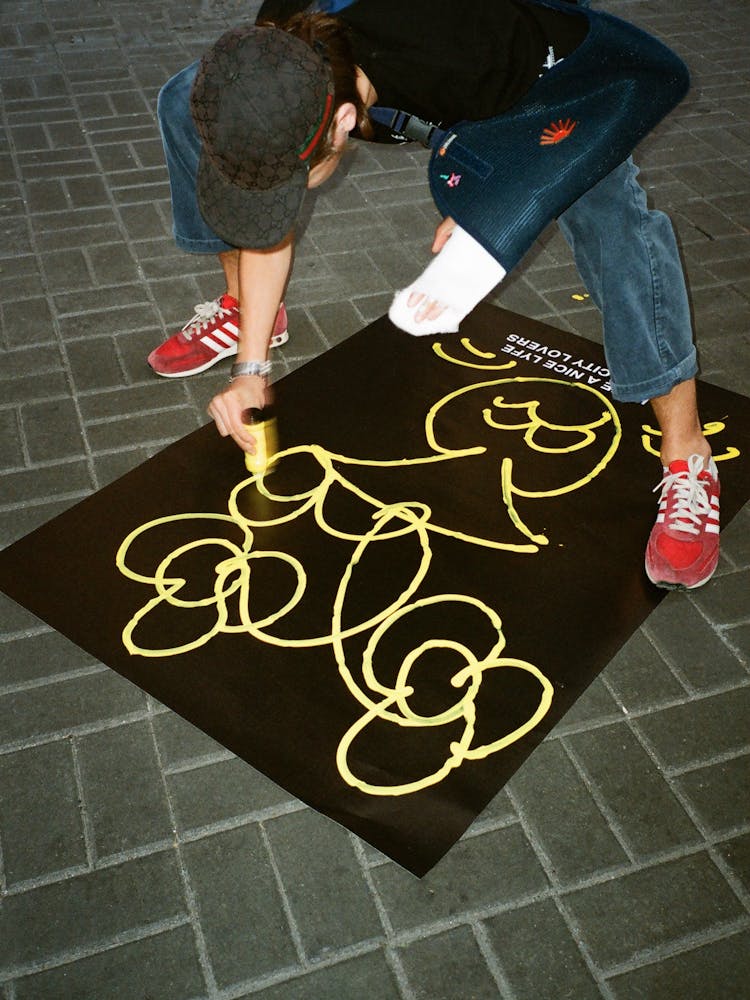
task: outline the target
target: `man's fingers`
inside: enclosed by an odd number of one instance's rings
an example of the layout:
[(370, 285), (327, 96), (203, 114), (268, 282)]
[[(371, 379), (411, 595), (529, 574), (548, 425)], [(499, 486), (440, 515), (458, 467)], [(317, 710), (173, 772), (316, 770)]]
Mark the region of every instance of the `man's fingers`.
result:
[(415, 321), (420, 322), (427, 320), (432, 320), (436, 319), (442, 314), (447, 305), (436, 300), (427, 300), (415, 314)]
[(225, 423), (221, 415), (213, 404), (213, 400), (207, 408), (208, 415), (213, 419), (219, 433), (222, 437), (226, 437), (229, 433)]

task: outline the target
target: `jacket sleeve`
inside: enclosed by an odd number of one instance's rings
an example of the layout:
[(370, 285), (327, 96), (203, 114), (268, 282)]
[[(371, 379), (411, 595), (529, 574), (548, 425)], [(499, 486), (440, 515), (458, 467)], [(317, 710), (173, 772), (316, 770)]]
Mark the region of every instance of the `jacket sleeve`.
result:
[(295, 14), (303, 11), (311, 5), (311, 0), (264, 0), (256, 18), (256, 22), (265, 20), (278, 21), (282, 21)]

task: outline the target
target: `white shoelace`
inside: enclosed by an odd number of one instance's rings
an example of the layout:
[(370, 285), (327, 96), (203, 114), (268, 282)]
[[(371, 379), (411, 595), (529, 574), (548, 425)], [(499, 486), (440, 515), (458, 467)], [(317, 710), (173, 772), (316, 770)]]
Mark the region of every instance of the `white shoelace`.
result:
[(208, 327), (211, 322), (218, 317), (230, 316), (231, 310), (221, 307), (219, 298), (211, 301), (195, 304), (195, 315), (188, 321), (182, 329), (186, 339), (191, 339), (195, 334)]
[(704, 459), (695, 453), (688, 460), (688, 469), (677, 473), (667, 472), (659, 484), (655, 487), (654, 492), (662, 488), (662, 496), (674, 489), (675, 499), (674, 508), (670, 514), (671, 527), (693, 534), (700, 534), (701, 519), (711, 514), (711, 506), (705, 482), (697, 478), (704, 468)]

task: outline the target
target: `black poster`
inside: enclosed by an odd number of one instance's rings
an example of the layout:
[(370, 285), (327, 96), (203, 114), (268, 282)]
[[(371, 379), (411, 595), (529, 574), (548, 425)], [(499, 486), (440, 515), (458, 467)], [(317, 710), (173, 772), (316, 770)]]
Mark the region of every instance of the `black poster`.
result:
[[(254, 478), (235, 445), (220, 438), (211, 424), (194, 433), (0, 553), (0, 586), (11, 597), (313, 807), (338, 821), (419, 876), (437, 862), (662, 598), (643, 573), (643, 551), (656, 512), (659, 442), (649, 407), (613, 404), (602, 352), (597, 344), (485, 305), (464, 322), (460, 336), (412, 338), (382, 319), (276, 385), (280, 453), (272, 474)], [(701, 407), (720, 466), (724, 525), (750, 496), (750, 400), (712, 386), (701, 385)]]

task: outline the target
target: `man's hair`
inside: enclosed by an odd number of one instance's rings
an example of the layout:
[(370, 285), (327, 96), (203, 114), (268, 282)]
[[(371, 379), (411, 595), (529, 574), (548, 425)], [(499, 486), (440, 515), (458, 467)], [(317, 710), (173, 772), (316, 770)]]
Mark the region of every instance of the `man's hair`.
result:
[[(336, 18), (323, 13), (300, 13), (283, 20), (275, 21), (267, 20), (259, 21), (257, 25), (276, 27), (306, 42), (330, 65), (334, 86), (334, 113), (344, 103), (353, 103), (357, 114), (357, 132), (362, 138), (371, 139), (373, 135), (373, 128), (356, 84), (356, 67), (346, 25)], [(321, 162), (333, 154), (332, 138), (328, 134), (317, 146), (310, 159), (311, 166)]]

